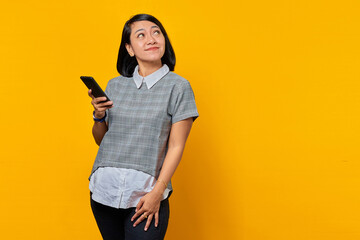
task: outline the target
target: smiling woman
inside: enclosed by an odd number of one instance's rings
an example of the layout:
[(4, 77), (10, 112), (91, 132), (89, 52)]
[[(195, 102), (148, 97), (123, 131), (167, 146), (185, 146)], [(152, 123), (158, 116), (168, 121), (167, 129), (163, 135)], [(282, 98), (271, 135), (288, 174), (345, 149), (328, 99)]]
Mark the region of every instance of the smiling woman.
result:
[[(119, 50), (117, 66), (118, 72), (122, 75), (128, 77), (132, 76), (135, 66), (139, 64), (140, 68), (146, 65), (150, 67), (152, 66), (151, 61), (159, 67), (159, 59), (161, 64), (166, 64), (169, 68), (170, 71), (174, 71), (175, 64), (176, 60), (174, 51), (167, 34), (161, 23), (155, 17), (145, 14), (140, 14), (127, 21), (124, 27), (122, 35), (122, 39)], [(157, 48), (154, 53), (150, 50), (153, 48)]]
[(166, 32), (161, 23), (151, 15), (140, 14), (133, 17), (125, 23), (120, 46), (117, 65), (118, 71), (121, 75), (110, 80), (107, 85), (105, 92), (112, 101), (105, 102), (102, 97), (96, 98), (89, 92), (95, 110), (94, 115), (93, 135), (99, 149), (89, 179), (90, 198), (92, 210), (103, 239), (145, 239), (160, 240), (164, 238), (167, 228), (169, 216), (169, 198), (173, 190), (171, 179), (181, 159), (185, 144), (194, 120), (199, 116), (195, 102), (194, 94), (190, 85), (189, 81), (173, 72), (175, 65), (175, 55)]
[(131, 44), (126, 44), (127, 51), (129, 52), (130, 56), (136, 56), (137, 62), (142, 70), (145, 63), (148, 62), (153, 63), (157, 63), (158, 66), (162, 67), (161, 61), (161, 57), (163, 56), (165, 49), (165, 39), (159, 27), (153, 23), (149, 21), (139, 21), (132, 24), (132, 31), (135, 30), (133, 35), (131, 33), (130, 40)]

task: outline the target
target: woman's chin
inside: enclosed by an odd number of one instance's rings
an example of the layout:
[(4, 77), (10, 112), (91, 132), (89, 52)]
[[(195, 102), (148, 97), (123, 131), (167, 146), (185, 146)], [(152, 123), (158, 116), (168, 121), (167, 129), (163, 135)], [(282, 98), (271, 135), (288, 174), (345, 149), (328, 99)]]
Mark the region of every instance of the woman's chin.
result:
[(150, 62), (155, 63), (160, 61), (161, 63), (161, 57), (157, 56), (152, 56), (154, 57), (148, 57), (143, 59), (139, 59), (140, 61), (150, 63)]

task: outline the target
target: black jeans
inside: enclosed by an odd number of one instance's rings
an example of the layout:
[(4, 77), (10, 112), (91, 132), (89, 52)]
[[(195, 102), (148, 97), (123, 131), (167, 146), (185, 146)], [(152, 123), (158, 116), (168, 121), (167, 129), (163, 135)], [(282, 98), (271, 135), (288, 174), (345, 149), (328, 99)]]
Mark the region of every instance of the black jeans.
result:
[(131, 223), (131, 218), (135, 213), (135, 208), (123, 209), (118, 209), (101, 204), (91, 199), (92, 194), (90, 191), (90, 199), (92, 211), (96, 221), (101, 234), (104, 240), (163, 240), (167, 229), (169, 216), (169, 203), (168, 199), (161, 201), (159, 212), (159, 222), (156, 228), (154, 224), (156, 218), (154, 217), (147, 231), (144, 231), (146, 220), (143, 221), (135, 227), (133, 227), (133, 223), (137, 220)]

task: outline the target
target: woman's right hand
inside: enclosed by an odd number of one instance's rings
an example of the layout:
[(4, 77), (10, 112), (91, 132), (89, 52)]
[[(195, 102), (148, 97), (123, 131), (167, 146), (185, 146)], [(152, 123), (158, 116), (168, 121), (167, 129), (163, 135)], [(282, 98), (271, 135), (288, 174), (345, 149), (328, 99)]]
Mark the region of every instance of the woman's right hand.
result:
[(105, 115), (105, 110), (113, 107), (113, 102), (111, 101), (109, 101), (101, 103), (99, 102), (106, 101), (106, 97), (100, 97), (96, 98), (92, 95), (91, 90), (91, 88), (88, 92), (88, 94), (92, 99), (91, 103), (93, 106), (95, 110), (95, 117), (100, 119), (104, 117)]

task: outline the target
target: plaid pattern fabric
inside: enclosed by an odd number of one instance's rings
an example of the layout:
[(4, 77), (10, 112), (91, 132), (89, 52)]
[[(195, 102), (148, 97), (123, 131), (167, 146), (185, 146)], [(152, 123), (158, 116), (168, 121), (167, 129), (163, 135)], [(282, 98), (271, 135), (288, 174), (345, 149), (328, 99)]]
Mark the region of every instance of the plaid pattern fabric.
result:
[[(134, 169), (147, 173), (156, 178), (158, 177), (168, 148), (168, 139), (172, 124), (193, 116), (194, 121), (199, 116), (195, 102), (194, 94), (188, 81), (175, 73), (170, 71), (153, 85), (149, 89), (144, 81), (137, 89), (136, 83), (137, 79), (119, 76), (109, 81), (105, 91), (114, 104), (113, 108), (109, 109), (107, 119), (109, 128), (101, 142), (89, 179), (96, 169), (100, 167), (114, 167)], [(172, 189), (170, 182), (168, 188)]]

